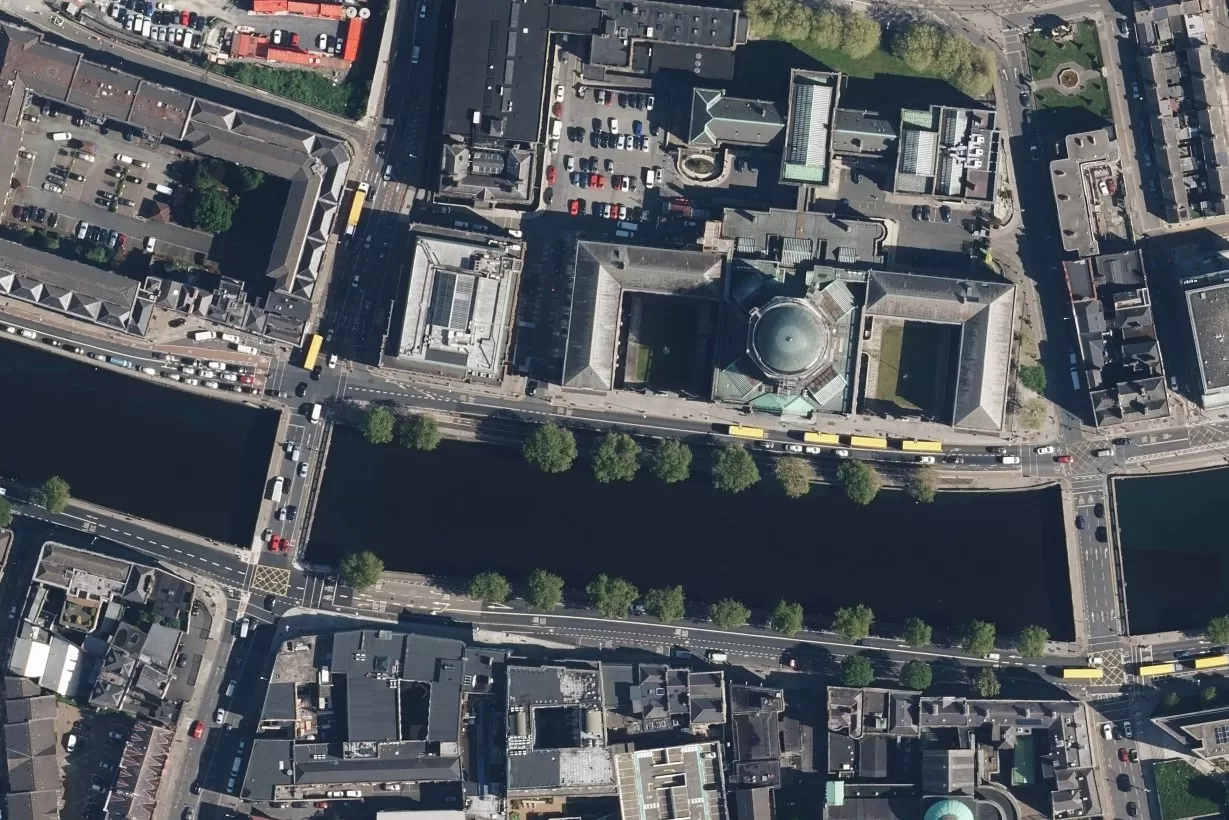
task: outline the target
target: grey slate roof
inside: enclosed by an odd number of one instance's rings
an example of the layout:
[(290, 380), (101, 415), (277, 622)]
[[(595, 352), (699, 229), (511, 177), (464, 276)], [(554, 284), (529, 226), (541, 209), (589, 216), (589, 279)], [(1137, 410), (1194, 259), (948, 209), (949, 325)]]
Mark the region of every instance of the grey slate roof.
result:
[(1007, 390), (1007, 377), (1013, 330), (1015, 287), (1008, 283), (994, 283), (925, 275), (873, 271), (868, 274), (866, 313), (907, 320), (958, 325), (961, 329), (960, 352), (952, 425), (958, 427), (997, 431), (1002, 428)]
[(727, 96), (724, 91), (698, 88), (693, 91), (689, 138), (688, 142), (693, 145), (713, 147), (726, 144), (765, 146), (772, 142), (783, 129), (786, 123), (774, 103)]
[(563, 385), (568, 388), (603, 392), (613, 389), (619, 319), (623, 291), (628, 290), (718, 300), (722, 292), (722, 256), (706, 253), (581, 241), (576, 246), (571, 312), (563, 372)]

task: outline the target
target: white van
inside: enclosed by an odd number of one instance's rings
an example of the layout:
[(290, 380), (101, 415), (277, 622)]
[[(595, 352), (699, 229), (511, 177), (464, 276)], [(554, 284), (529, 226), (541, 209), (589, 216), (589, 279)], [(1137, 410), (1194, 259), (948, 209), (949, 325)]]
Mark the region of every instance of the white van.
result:
[(126, 155), (122, 153), (115, 153), (115, 159), (119, 162), (130, 165), (134, 163), (133, 158)]
[(76, 734), (69, 734), (67, 738), (65, 747), (68, 752), (72, 752), (76, 748), (78, 740)]
[(728, 656), (726, 652), (715, 650), (710, 650), (707, 654), (707, 659), (713, 663), (726, 663), (728, 659)]
[(236, 686), (236, 682), (232, 680), (228, 684), (225, 694), (228, 698), (229, 697), (233, 696)]
[(157, 193), (169, 196), (174, 194), (174, 190), (166, 185), (159, 184), (154, 185), (154, 189)]
[(244, 617), (239, 622), (239, 638), (246, 638), (248, 634), (250, 626), (250, 622), (248, 618)]
[(561, 135), (562, 129), (562, 122), (557, 119), (552, 119), (550, 137), (557, 140)]
[(647, 188), (653, 188), (656, 180), (656, 174), (654, 168), (644, 168), (644, 183)]
[(58, 142), (71, 140), (73, 135), (69, 132), (54, 132), (49, 135), (49, 138)]
[(1016, 456), (1006, 455), (1005, 456), (1001, 456), (999, 460), (1001, 464), (1008, 465), (1015, 465), (1020, 464), (1020, 458)]
[(156, 245), (156, 239), (153, 237), (147, 237), (144, 244), (144, 248), (145, 252), (152, 254)]
[(316, 402), (312, 407), (310, 418), (311, 423), (315, 424), (320, 421), (322, 410), (322, 405)]
[(233, 761), (231, 772), (232, 775), (237, 775), (242, 764), (242, 760), (240, 756), (236, 756)]

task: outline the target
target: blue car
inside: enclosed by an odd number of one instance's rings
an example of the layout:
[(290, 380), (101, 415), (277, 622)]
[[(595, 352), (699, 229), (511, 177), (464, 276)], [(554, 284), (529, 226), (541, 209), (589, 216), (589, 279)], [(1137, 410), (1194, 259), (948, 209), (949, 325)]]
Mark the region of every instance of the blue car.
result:
[(633, 135), (638, 136), (642, 135), (643, 131), (641, 121), (635, 120), (632, 125)]
[(152, 17), (155, 9), (153, 0), (148, 0), (145, 4), (145, 12), (146, 16)]

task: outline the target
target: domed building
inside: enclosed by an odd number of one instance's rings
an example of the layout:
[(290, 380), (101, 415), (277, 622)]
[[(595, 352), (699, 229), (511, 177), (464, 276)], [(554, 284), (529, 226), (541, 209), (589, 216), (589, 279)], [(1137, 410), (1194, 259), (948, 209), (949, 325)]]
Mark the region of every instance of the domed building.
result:
[(748, 353), (766, 376), (779, 383), (805, 379), (829, 359), (833, 328), (826, 318), (807, 300), (787, 297), (776, 297), (762, 307), (752, 311), (749, 326)]

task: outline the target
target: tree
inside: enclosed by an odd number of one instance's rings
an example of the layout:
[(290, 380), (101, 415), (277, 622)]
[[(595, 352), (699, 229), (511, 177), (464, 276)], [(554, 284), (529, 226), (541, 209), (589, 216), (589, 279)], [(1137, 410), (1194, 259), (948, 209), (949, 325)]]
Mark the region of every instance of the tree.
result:
[(1019, 368), (1019, 379), (1022, 385), (1036, 393), (1044, 393), (1046, 386), (1046, 375), (1044, 367), (1038, 363), (1033, 365), (1024, 365)]
[(235, 198), (219, 188), (197, 188), (192, 201), (192, 217), (193, 227), (211, 233), (221, 233), (231, 229), (236, 203)]
[(1022, 629), (1016, 643), (1021, 656), (1025, 658), (1038, 658), (1044, 655), (1048, 638), (1048, 632), (1043, 626), (1031, 625)]
[(559, 576), (542, 569), (535, 569), (528, 578), (526, 600), (532, 608), (547, 611), (555, 609), (563, 600), (563, 594), (564, 580)]
[(500, 574), (495, 572), (483, 572), (473, 578), (470, 585), (469, 592), (469, 597), (489, 603), (503, 604), (511, 594), (511, 586), (508, 580)]
[(628, 581), (602, 573), (589, 583), (586, 590), (593, 608), (604, 618), (625, 618), (630, 608), (639, 596), (639, 590)]
[(964, 629), (961, 641), (961, 648), (967, 653), (976, 657), (984, 657), (994, 649), (996, 638), (995, 624), (978, 620), (972, 620)]
[(692, 455), (690, 448), (682, 442), (675, 439), (663, 439), (654, 451), (650, 463), (650, 470), (655, 477), (666, 483), (677, 483), (689, 479)]
[(683, 586), (650, 589), (644, 596), (644, 605), (646, 612), (664, 622), (678, 621), (685, 613), (685, 598)]
[(881, 45), (882, 31), (879, 23), (863, 12), (850, 10), (843, 13), (843, 36), (842, 49), (851, 57), (855, 59), (862, 59), (874, 52)]
[(1209, 703), (1215, 701), (1218, 696), (1218, 691), (1215, 686), (1210, 685), (1203, 688), (1201, 692), (1201, 696), (1204, 701)]
[(85, 259), (97, 265), (104, 265), (108, 264), (110, 258), (106, 248), (100, 245), (96, 245), (87, 249), (85, 253)]
[(826, 6), (815, 11), (811, 16), (810, 35), (809, 39), (819, 47), (823, 49), (840, 50), (844, 24), (843, 15), (839, 9), (830, 6)]
[(1163, 698), (1163, 703), (1166, 708), (1171, 710), (1177, 707), (1180, 702), (1180, 697), (1175, 691), (1167, 691)]
[(911, 660), (902, 667), (900, 677), (901, 684), (910, 690), (923, 691), (930, 687), (933, 679), (933, 672), (928, 664), (915, 660)]
[(731, 443), (719, 450), (712, 464), (712, 475), (714, 486), (718, 489), (736, 493), (744, 491), (760, 481), (759, 469), (751, 455), (741, 444)]
[(58, 476), (52, 476), (46, 480), (38, 490), (36, 496), (38, 504), (53, 513), (61, 513), (66, 509), (71, 496), (70, 485), (62, 478)]
[(833, 628), (836, 633), (845, 639), (851, 641), (860, 641), (869, 635), (874, 618), (872, 609), (862, 603), (854, 607), (840, 608), (835, 614), (833, 620)]
[(241, 192), (246, 192), (254, 190), (264, 183), (264, 175), (261, 171), (243, 166), (239, 166), (237, 174), (237, 186)]
[(874, 670), (869, 660), (864, 656), (857, 654), (852, 654), (843, 659), (840, 665), (842, 684), (847, 687), (860, 688), (871, 685), (874, 680)]
[(552, 423), (546, 423), (537, 427), (532, 435), (523, 446), (523, 454), (527, 462), (547, 473), (561, 473), (570, 469), (577, 456), (577, 449), (574, 437), (570, 431)]
[(938, 481), (936, 471), (928, 466), (923, 466), (912, 471), (907, 480), (904, 488), (907, 496), (916, 502), (923, 503), (932, 503), (935, 499)]
[(808, 494), (811, 488), (811, 483), (815, 477), (815, 471), (810, 462), (798, 457), (784, 457), (777, 460), (774, 470), (776, 477), (780, 483), (786, 496), (790, 498), (799, 498)]
[(390, 410), (381, 406), (370, 406), (365, 413), (362, 422), (362, 429), (365, 439), (372, 444), (385, 444), (392, 441), (396, 419)]
[(1220, 615), (1210, 619), (1206, 628), (1205, 633), (1209, 641), (1215, 644), (1222, 644), (1229, 643), (1229, 615)]
[(738, 600), (726, 598), (709, 605), (709, 619), (720, 629), (732, 629), (746, 625), (750, 616), (750, 610)]
[(8, 528), (13, 520), (11, 504), (4, 498), (0, 497), (0, 529)]
[(774, 631), (789, 636), (793, 636), (804, 628), (804, 612), (800, 603), (781, 600), (773, 611), (770, 621), (770, 626)]
[(50, 232), (46, 232), (41, 235), (41, 240), (44, 250), (51, 252), (57, 251), (60, 247), (61, 242), (60, 238), (57, 234)]
[(400, 445), (408, 449), (424, 451), (432, 451), (437, 448), (441, 439), (438, 424), (434, 417), (422, 414), (411, 414), (400, 417), (397, 427), (397, 438)]
[(382, 560), (372, 552), (366, 550), (346, 555), (341, 562), (339, 573), (342, 581), (357, 590), (363, 590), (374, 586), (380, 579), (384, 570), (384, 565)]
[(610, 431), (602, 439), (595, 453), (592, 466), (595, 478), (601, 483), (609, 483), (613, 481), (631, 481), (639, 468), (640, 446), (626, 433)]
[(930, 625), (918, 617), (910, 617), (905, 620), (903, 636), (904, 640), (909, 646), (918, 647), (929, 644), (932, 639), (932, 629)]
[(978, 696), (982, 698), (993, 698), (998, 696), (1001, 691), (1001, 686), (997, 676), (993, 668), (989, 667), (983, 667), (974, 679), (973, 683), (973, 687)]
[(903, 28), (891, 42), (891, 52), (913, 70), (923, 73), (929, 73), (934, 65), (940, 45), (941, 33), (938, 28), (929, 24), (917, 23)]
[(874, 468), (863, 461), (850, 459), (842, 462), (837, 471), (837, 477), (848, 498), (856, 504), (866, 505), (872, 502), (877, 495), (882, 485), (882, 479)]

